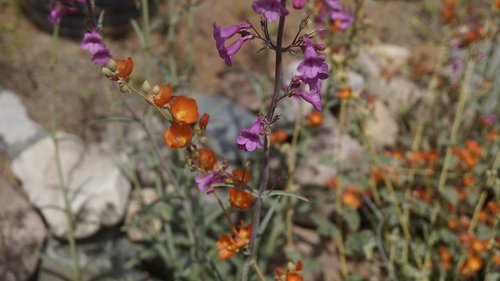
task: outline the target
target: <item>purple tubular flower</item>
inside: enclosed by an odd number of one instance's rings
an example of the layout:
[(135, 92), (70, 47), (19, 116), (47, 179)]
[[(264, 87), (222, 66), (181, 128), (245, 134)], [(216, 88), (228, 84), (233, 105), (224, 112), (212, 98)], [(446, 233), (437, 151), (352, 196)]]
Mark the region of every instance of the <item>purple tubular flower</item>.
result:
[(62, 17), (67, 14), (76, 12), (76, 6), (78, 3), (82, 4), (86, 1), (84, 0), (51, 0), (49, 4), (50, 10), (49, 17), (48, 15), (49, 20), (52, 24), (56, 24), (59, 23)]
[(281, 5), (280, 0), (255, 0), (252, 4), (252, 8), (256, 13), (261, 14), (270, 22), (272, 22), (278, 20), (280, 16), (284, 16), (288, 15), (288, 11), (285, 7), (281, 7)]
[(249, 34), (237, 40), (228, 46), (227, 49), (224, 45), (220, 46), (216, 46), (218, 47), (219, 56), (223, 59), (224, 59), (227, 66), (232, 66), (232, 59), (235, 54), (239, 51), (243, 44), (245, 42), (249, 40), (253, 39), (253, 35)]
[(200, 192), (204, 194), (208, 194), (214, 192), (214, 190), (213, 185), (224, 182), (225, 178), (221, 173), (213, 171), (204, 176), (195, 176), (195, 181), (198, 186)]
[(301, 91), (296, 94), (296, 95), (300, 97), (305, 101), (309, 103), (313, 106), (316, 111), (321, 112), (322, 108), (322, 98), (320, 93), (314, 92), (310, 94), (306, 92)]
[(251, 24), (247, 22), (227, 27), (228, 28), (222, 28), (214, 22), (213, 25), (213, 36), (216, 42), (216, 47), (218, 51), (220, 57), (225, 60), (226, 65), (232, 66), (232, 58), (239, 50), (242, 46), (244, 42), (254, 38), (253, 35), (249, 34), (237, 40), (231, 44), (226, 48), (225, 43), (227, 40), (231, 38), (238, 33), (250, 28), (251, 28)]
[(304, 7), (306, 0), (293, 0), (292, 5), (294, 9), (302, 9)]
[(492, 126), (495, 122), (497, 118), (497, 115), (494, 113), (488, 113), (490, 114), (483, 115), (479, 117), (481, 122), (487, 126)]
[(98, 28), (94, 28), (92, 31), (85, 33), (80, 45), (81, 48), (90, 52), (93, 56), (91, 60), (94, 63), (100, 65), (105, 65), (112, 57), (108, 49), (104, 44)]
[(325, 62), (325, 55), (318, 55), (315, 50), (314, 45), (308, 37), (304, 37), (303, 39), (306, 45), (304, 52), (305, 59), (298, 65), (297, 70), (300, 73), (311, 79), (315, 79), (315, 78), (324, 80), (324, 79), (328, 78), (328, 66)]
[(261, 125), (264, 119), (264, 115), (260, 115), (254, 124), (249, 128), (243, 129), (240, 133), (236, 140), (237, 141), (238, 149), (245, 151), (251, 152), (258, 148), (263, 148), (264, 144), (263, 140), (261, 138)]

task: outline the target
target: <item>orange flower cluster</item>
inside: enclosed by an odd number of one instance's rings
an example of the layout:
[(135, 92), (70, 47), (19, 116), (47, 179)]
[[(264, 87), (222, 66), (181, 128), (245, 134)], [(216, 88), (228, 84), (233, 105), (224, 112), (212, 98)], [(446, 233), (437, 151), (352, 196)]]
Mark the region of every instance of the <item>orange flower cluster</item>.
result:
[(277, 276), (277, 280), (282, 281), (302, 281), (304, 280), (303, 276), (301, 276), (299, 272), (301, 271), (303, 266), (301, 261), (300, 260), (294, 265), (293, 263), (289, 263), (288, 266), (286, 274), (281, 267), (277, 267), (276, 270)]
[(241, 227), (238, 231), (234, 230), (234, 234), (231, 236), (223, 234), (217, 242), (216, 245), (219, 251), (219, 258), (223, 260), (229, 259), (235, 255), (242, 248), (248, 245), (250, 241), (252, 230), (252, 225), (250, 225)]
[(435, 163), (439, 160), (439, 152), (436, 150), (431, 150), (427, 151), (416, 151), (411, 153), (407, 159), (408, 164), (412, 166), (422, 166), (433, 167)]
[[(465, 166), (465, 168), (470, 169), (474, 168), (477, 164), (479, 159), (483, 153), (483, 149), (481, 145), (477, 142), (473, 140), (467, 140), (465, 143), (465, 148), (462, 148), (456, 147), (453, 149), (453, 153), (460, 159)], [(463, 165), (459, 164), (459, 168), (463, 167)]]
[[(166, 130), (163, 136), (165, 143), (172, 148), (183, 148), (190, 144), (192, 139), (193, 134), (192, 125), (198, 120), (198, 108), (195, 100), (194, 99), (182, 96), (177, 96), (170, 99), (166, 106), (169, 107), (173, 120), (171, 127)], [(206, 127), (206, 125), (201, 124), (201, 119), (199, 127)]]
[[(250, 193), (240, 190), (236, 188), (231, 188), (229, 196), (230, 205), (235, 208), (249, 208), (253, 201), (253, 197)], [(237, 185), (247, 184), (250, 180), (250, 172), (246, 171), (244, 173), (241, 169), (237, 169), (232, 172), (233, 176), (230, 180)]]

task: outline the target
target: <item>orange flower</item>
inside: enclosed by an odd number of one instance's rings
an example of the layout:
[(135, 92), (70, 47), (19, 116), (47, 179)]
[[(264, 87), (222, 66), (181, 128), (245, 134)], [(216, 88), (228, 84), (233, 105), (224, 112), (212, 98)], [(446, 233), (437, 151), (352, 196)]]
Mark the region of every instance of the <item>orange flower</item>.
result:
[(459, 221), (455, 218), (449, 218), (447, 222), (447, 226), (452, 230), (454, 230), (458, 229), (459, 223)]
[(237, 233), (235, 233), (236, 239), (235, 237), (236, 244), (238, 247), (239, 248), (243, 247), (249, 244), (250, 242), (253, 226), (254, 225), (249, 225), (241, 227)]
[(154, 100), (155, 105), (161, 108), (162, 107), (164, 107), (170, 100), (172, 96), (172, 87), (170, 83), (169, 84), (163, 85), (159, 85), (159, 90), (157, 94), (155, 95)]
[(312, 126), (318, 126), (322, 124), (324, 120), (324, 118), (322, 114), (318, 112), (314, 111), (308, 115), (309, 124)]
[(440, 246), (438, 250), (439, 252), (439, 254), (443, 263), (445, 270), (449, 270), (452, 264), (452, 256), (448, 249), (444, 246)]
[(489, 240), (484, 240), (474, 239), (472, 243), (472, 251), (475, 253), (480, 255), (481, 254), (485, 251), (487, 250), (489, 242), (487, 241)]
[(387, 169), (380, 167), (372, 167), (371, 170), (371, 175), (373, 180), (378, 183), (381, 182), (383, 182), (387, 173)]
[(293, 263), (288, 263), (288, 269), (286, 275), (283, 271), (281, 267), (277, 267), (276, 270), (277, 276), (278, 274), (278, 279), (276, 280), (289, 281), (303, 281), (304, 279), (299, 273), (302, 269), (302, 262), (299, 260), (295, 266)]
[[(497, 266), (500, 266), (500, 253), (496, 253), (492, 255), (492, 259), (493, 263)], [(500, 1), (496, 2), (499, 3), (500, 3)]]
[(493, 130), (491, 131), (487, 134), (486, 139), (487, 140), (491, 142), (495, 141), (495, 140), (500, 138), (500, 131), (497, 131)]
[(282, 129), (276, 131), (271, 133), (270, 140), (271, 143), (279, 143), (284, 142), (287, 138), (288, 136), (286, 131)]
[(209, 171), (213, 169), (216, 163), (216, 155), (211, 149), (201, 148), (199, 149), (198, 150), (198, 160), (199, 158), (200, 167), (206, 171)]
[(483, 266), (483, 262), (480, 257), (475, 256), (471, 256), (464, 262), (460, 270), (460, 273), (466, 276), (470, 276), (481, 269)]
[(500, 0), (496, 0), (496, 8), (500, 10)]
[(473, 140), (468, 140), (465, 142), (465, 146), (467, 150), (471, 153), (473, 157), (479, 157), (482, 155), (483, 149), (481, 145), (477, 142)]
[(348, 186), (344, 191), (341, 199), (343, 204), (355, 210), (359, 208), (360, 207), (362, 203), (361, 198), (361, 194), (357, 186)]
[(198, 108), (195, 100), (194, 99), (182, 96), (176, 96), (171, 105), (172, 114), (175, 120), (180, 123), (188, 124), (192, 124), (196, 122), (198, 118)]
[(133, 67), (133, 61), (131, 57), (128, 57), (127, 60), (117, 59), (116, 62), (116, 67), (117, 77), (110, 79), (115, 81), (119, 79), (118, 78), (124, 79), (128, 78), (131, 73), (132, 73)]
[(230, 258), (234, 256), (237, 252), (239, 248), (238, 247), (235, 240), (230, 236), (223, 234), (220, 238), (216, 243), (216, 245), (219, 251), (219, 257), (221, 260), (225, 260)]
[(464, 175), (463, 180), (463, 184), (466, 186), (472, 186), (474, 183), (474, 178), (473, 174), (469, 174), (471, 173)]
[(352, 91), (351, 87), (343, 87), (345, 88), (340, 88), (337, 93), (338, 98), (343, 99), (348, 99), (352, 97)]
[(230, 190), (229, 199), (231, 206), (235, 208), (248, 208), (250, 207), (252, 202), (253, 202), (253, 197), (251, 194), (236, 188), (231, 188)]
[(244, 173), (241, 169), (236, 169), (232, 171), (233, 178), (231, 179), (233, 180), (235, 184), (239, 185), (242, 184), (246, 184), (250, 181), (251, 177), (251, 175), (249, 171), (245, 171)]
[(209, 119), (210, 118), (209, 114), (205, 113), (201, 116), (201, 117), (199, 121), (199, 126), (202, 131), (205, 130), (206, 126), (208, 125)]
[(324, 184), (328, 187), (333, 189), (337, 188), (338, 184), (338, 181), (336, 176), (331, 178)]
[(187, 146), (191, 142), (192, 136), (192, 132), (190, 126), (185, 124), (178, 124), (174, 122), (166, 131), (163, 135), (163, 139), (168, 146), (172, 148), (181, 148)]

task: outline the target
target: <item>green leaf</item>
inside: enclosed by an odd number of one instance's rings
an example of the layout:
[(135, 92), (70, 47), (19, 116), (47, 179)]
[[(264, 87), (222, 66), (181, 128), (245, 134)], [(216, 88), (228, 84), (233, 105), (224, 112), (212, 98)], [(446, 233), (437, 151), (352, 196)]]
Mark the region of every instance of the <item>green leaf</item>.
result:
[(359, 214), (355, 211), (349, 208), (343, 208), (340, 214), (348, 225), (351, 231), (353, 231), (353, 232), (358, 230), (360, 225), (360, 218)]
[(454, 205), (458, 204), (458, 198), (457, 194), (454, 189), (450, 188), (444, 188), (440, 193), (448, 202)]
[(328, 237), (336, 236), (338, 234), (338, 230), (336, 226), (325, 217), (321, 215), (313, 213), (310, 217), (311, 219), (317, 226), (318, 233), (323, 236)]
[(275, 190), (265, 193), (265, 196), (271, 197), (272, 196), (286, 196), (294, 198), (307, 202), (309, 202), (309, 200), (305, 197), (299, 194), (285, 191), (279, 190)]
[(365, 230), (360, 232), (351, 234), (347, 236), (346, 242), (347, 254), (362, 253), (364, 249), (364, 246), (369, 243), (370, 240), (372, 240), (373, 234), (370, 230)]

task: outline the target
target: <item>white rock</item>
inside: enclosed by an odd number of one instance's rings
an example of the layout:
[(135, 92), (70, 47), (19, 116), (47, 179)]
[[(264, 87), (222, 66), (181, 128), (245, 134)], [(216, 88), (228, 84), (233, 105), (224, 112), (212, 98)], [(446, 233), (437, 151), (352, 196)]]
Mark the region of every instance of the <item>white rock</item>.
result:
[(39, 258), (37, 254), (42, 250), (47, 233), (46, 229), (41, 218), (27, 200), (20, 194), (2, 178), (0, 176), (0, 278), (4, 281), (29, 280), (32, 275), (36, 270)]
[[(61, 164), (65, 182), (72, 201), (72, 210), (75, 221), (75, 237), (80, 238), (88, 237), (94, 233), (102, 226), (113, 225), (122, 219), (130, 190), (130, 184), (117, 165), (115, 157), (111, 152), (104, 150), (99, 145), (90, 145), (87, 149), (78, 137), (63, 133), (58, 134)], [(58, 237), (64, 237), (67, 231), (66, 215), (59, 209), (64, 207), (64, 198), (59, 186), (59, 178), (54, 153), (54, 146), (52, 140), (48, 137), (39, 141), (21, 153), (13, 162), (13, 171), (21, 181), (24, 189), (35, 206), (40, 209), (50, 227), (51, 232)]]
[(376, 56), (383, 58), (391, 67), (398, 69), (407, 64), (411, 54), (410, 50), (404, 47), (396, 45), (386, 44), (380, 44), (372, 47), (369, 51)]
[(31, 120), (28, 116), (25, 108), (15, 94), (9, 91), (0, 91), (0, 152), (5, 151), (11, 158), (15, 158), (22, 150), (45, 135), (42, 128)]
[(380, 101), (375, 101), (374, 106), (374, 118), (367, 121), (366, 126), (368, 134), (373, 145), (378, 149), (384, 148), (386, 146), (393, 146), (396, 142), (399, 129), (396, 120), (394, 116), (386, 106)]

